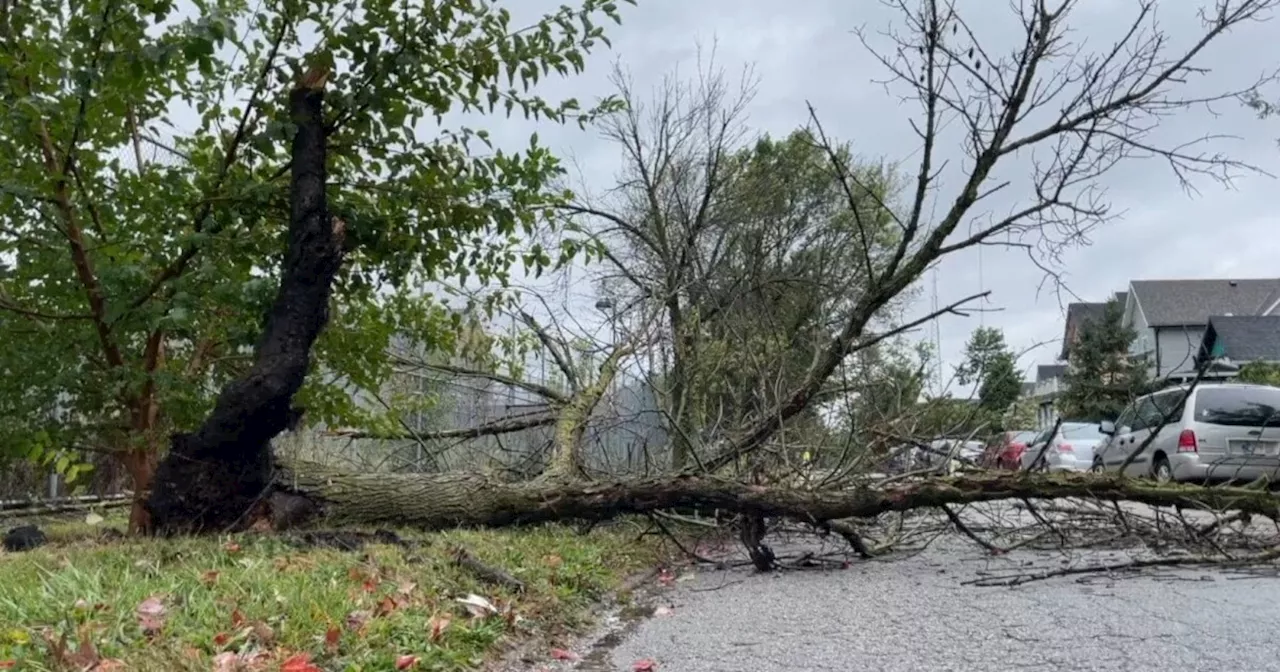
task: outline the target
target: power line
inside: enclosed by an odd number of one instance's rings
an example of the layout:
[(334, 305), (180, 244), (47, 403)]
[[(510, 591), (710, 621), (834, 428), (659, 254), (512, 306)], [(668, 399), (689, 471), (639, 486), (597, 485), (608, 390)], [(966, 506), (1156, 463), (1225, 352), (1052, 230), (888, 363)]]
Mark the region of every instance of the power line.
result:
[[(983, 266), (983, 246), (980, 242), (977, 247), (978, 261), (978, 269), (979, 291), (981, 293), (986, 291), (984, 279)], [(978, 310), (979, 320), (979, 327), (985, 327), (985, 310)], [(982, 302), (986, 304), (986, 297), (983, 297)]]
[[(941, 339), (940, 319), (936, 316), (933, 321), (936, 364), (935, 368), (936, 388), (936, 392), (940, 395), (943, 389), (942, 366)], [(931, 312), (936, 315), (938, 311), (938, 288), (937, 269), (936, 265), (932, 272), (932, 289)]]

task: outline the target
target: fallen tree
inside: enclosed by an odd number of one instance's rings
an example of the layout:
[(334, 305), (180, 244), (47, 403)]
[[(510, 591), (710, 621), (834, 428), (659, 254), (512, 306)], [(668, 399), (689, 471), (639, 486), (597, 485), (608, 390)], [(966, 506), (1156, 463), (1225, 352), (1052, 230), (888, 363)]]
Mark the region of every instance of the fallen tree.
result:
[(927, 479), (882, 487), (869, 486), (811, 490), (747, 484), (733, 480), (690, 475), (644, 480), (608, 482), (566, 482), (544, 478), (524, 483), (501, 483), (473, 474), (346, 474), (316, 464), (279, 465), (276, 506), (288, 511), (291, 498), (302, 498), (310, 507), (305, 518), (292, 518), (281, 523), (292, 525), (309, 519), (360, 525), (397, 524), (433, 529), (457, 526), (502, 526), (577, 519), (598, 519), (678, 508), (722, 509), (753, 516), (786, 518), (820, 527), (835, 520), (852, 518), (873, 519), (886, 513), (1004, 500), (1085, 498), (1208, 511), (1236, 511), (1280, 520), (1280, 498), (1270, 491), (1235, 487), (1206, 488), (1196, 485), (1162, 485), (1151, 481), (1096, 474), (1048, 474), (1020, 472)]
[[(764, 451), (788, 421), (807, 409), (848, 355), (948, 312), (957, 313), (964, 301), (887, 332), (869, 334), (868, 323), (941, 257), (1029, 227), (1067, 230), (1069, 240), (1087, 224), (1106, 218), (1106, 209), (1079, 187), (1131, 152), (1155, 153), (1180, 172), (1219, 175), (1242, 165), (1221, 157), (1153, 149), (1136, 117), (1152, 117), (1198, 102), (1168, 97), (1166, 88), (1194, 69), (1190, 64), (1203, 47), (1234, 25), (1258, 18), (1273, 4), (1262, 0), (1221, 3), (1202, 40), (1171, 61), (1160, 57), (1163, 40), (1137, 41), (1128, 62), (1115, 65), (1110, 58), (1079, 63), (1089, 75), (1066, 77), (1080, 88), (1046, 127), (1024, 131), (1021, 123), (1057, 98), (1039, 96), (1037, 69), (1050, 63), (1067, 33), (1067, 7), (1051, 9), (1040, 3), (1026, 9), (1027, 44), (1011, 60), (977, 48), (983, 68), (972, 67), (975, 37), (955, 11), (930, 0), (906, 15), (912, 30), (894, 53), (913, 62), (884, 61), (923, 104), (925, 148), (909, 213), (881, 203), (903, 232), (887, 260), (865, 259), (870, 289), (852, 303), (833, 336), (819, 347), (800, 383), (771, 410), (756, 415), (738, 431), (672, 477), (634, 481), (590, 481), (582, 472), (578, 451), (584, 427), (626, 348), (614, 349), (595, 384), (578, 385), (558, 410), (553, 451), (545, 474), (524, 483), (505, 483), (476, 474), (352, 474), (311, 464), (275, 462), (269, 443), (298, 418), (290, 403), (309, 370), (311, 349), (326, 321), (332, 281), (343, 260), (344, 223), (330, 216), (326, 203), (324, 85), (329, 72), (320, 66), (306, 73), (289, 97), (293, 125), (289, 231), (280, 287), (248, 373), (225, 388), (209, 418), (194, 433), (174, 435), (170, 453), (160, 465), (147, 504), (154, 530), (164, 534), (242, 529), (265, 517), (281, 528), (323, 520), (442, 527), (457, 525), (508, 525), (572, 518), (596, 519), (682, 507), (716, 508), (740, 513), (757, 523), (766, 516), (786, 518), (822, 527), (851, 518), (873, 518), (884, 513), (1006, 499), (1089, 498), (1208, 510), (1232, 509), (1276, 518), (1278, 500), (1267, 491), (1237, 488), (1204, 489), (1101, 477), (1024, 474), (938, 478), (873, 487), (865, 484), (814, 490), (746, 483), (719, 476)], [(1005, 217), (978, 224), (970, 210), (1004, 185), (984, 186), (1001, 158), (1044, 144), (1059, 157), (1034, 171), (1034, 202)], [(949, 113), (958, 116), (975, 156), (959, 194), (941, 219), (930, 225), (923, 206), (936, 188), (935, 152)], [(851, 216), (857, 221), (863, 208), (853, 192), (866, 192), (843, 167), (815, 116), (813, 138), (827, 150), (851, 201)], [(973, 103), (973, 91), (956, 93), (955, 71), (978, 81), (963, 85), (985, 92), (986, 102)], [(1134, 26), (1144, 26), (1153, 5), (1144, 4)], [(963, 224), (979, 229), (953, 237)], [(573, 370), (556, 358), (571, 383)]]

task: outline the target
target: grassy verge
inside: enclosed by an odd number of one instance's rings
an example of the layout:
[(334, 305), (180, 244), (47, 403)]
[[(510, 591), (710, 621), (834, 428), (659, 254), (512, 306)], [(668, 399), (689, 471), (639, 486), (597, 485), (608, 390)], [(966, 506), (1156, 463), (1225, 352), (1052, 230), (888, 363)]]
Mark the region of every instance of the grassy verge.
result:
[[(295, 548), (276, 536), (248, 534), (208, 539), (98, 541), (101, 529), (86, 530), (84, 525), (49, 525), (50, 545), (27, 553), (0, 555), (0, 670), (285, 670), (289, 672), (468, 669), (476, 667), (516, 641), (536, 637), (553, 640), (589, 625), (590, 607), (629, 575), (662, 561), (662, 550), (653, 536), (637, 541), (640, 525), (624, 522), (582, 534), (561, 525), (498, 531), (457, 531), (404, 537), (418, 541), (416, 549), (374, 544), (355, 552)], [(517, 577), (527, 588), (520, 594), (486, 585), (449, 561), (453, 544), (462, 544), (472, 555)], [(458, 600), (470, 594), (488, 601), (470, 606)]]

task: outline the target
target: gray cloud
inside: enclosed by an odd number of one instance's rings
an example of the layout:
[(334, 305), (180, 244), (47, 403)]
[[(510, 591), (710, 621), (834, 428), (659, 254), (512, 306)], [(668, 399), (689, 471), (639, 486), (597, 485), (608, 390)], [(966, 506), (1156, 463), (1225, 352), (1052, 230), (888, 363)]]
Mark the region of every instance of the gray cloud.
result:
[[(874, 82), (887, 76), (851, 31), (864, 26), (873, 33), (886, 28), (897, 16), (882, 4), (815, 0), (785, 4), (760, 0), (705, 0), (696, 3), (646, 2), (625, 9), (624, 24), (610, 31), (616, 49), (591, 56), (586, 75), (549, 83), (542, 92), (549, 97), (573, 96), (586, 100), (610, 93), (607, 77), (611, 60), (620, 57), (643, 91), (677, 68), (694, 75), (696, 46), (717, 44), (717, 62), (729, 70), (753, 63), (760, 78), (759, 91), (749, 111), (749, 122), (757, 131), (782, 134), (806, 122), (806, 99), (815, 105), (829, 133), (852, 142), (861, 154), (914, 165), (918, 145), (906, 121), (918, 110)], [(1061, 292), (1021, 250), (988, 249), (963, 252), (947, 258), (938, 267), (938, 299), (942, 304), (981, 290), (991, 290), (990, 312), (969, 319), (947, 318), (941, 324), (944, 360), (955, 362), (969, 331), (980, 322), (1002, 328), (1016, 349), (1060, 338), (1064, 303), (1073, 299), (1101, 300), (1134, 278), (1276, 275), (1273, 249), (1266, 243), (1278, 225), (1270, 177), (1246, 176), (1231, 190), (1207, 180), (1198, 181), (1199, 195), (1187, 195), (1164, 165), (1149, 159), (1120, 165), (1101, 180), (1118, 217), (1090, 233), (1088, 244), (1066, 251), (1056, 265), (1066, 286)], [(1261, 121), (1236, 104), (1222, 104), (1216, 109), (1193, 109), (1164, 120), (1156, 135), (1163, 141), (1186, 141), (1210, 133), (1231, 133), (1243, 139), (1216, 143), (1216, 149), (1280, 174), (1279, 121)], [(1187, 86), (1192, 95), (1245, 83), (1275, 63), (1258, 61), (1258, 55), (1271, 53), (1274, 39), (1264, 26), (1248, 26), (1222, 39), (1201, 61), (1214, 73)], [(606, 188), (619, 156), (591, 131), (537, 126), (543, 141), (574, 159), (595, 187)], [(1132, 2), (1083, 2), (1075, 16), (1073, 38), (1094, 50), (1109, 42), (1132, 16)], [(982, 36), (1012, 50), (1017, 28), (1005, 3), (962, 3), (970, 21), (982, 29)], [(1198, 35), (1195, 3), (1168, 3), (1158, 17), (1176, 47)], [(485, 125), (514, 146), (521, 146), (536, 126), (522, 121), (490, 122)], [(1057, 342), (1028, 352), (1021, 363), (1028, 368), (1056, 357)], [(558, 0), (520, 2), (518, 14), (527, 19), (558, 6)], [(1006, 164), (1002, 177), (1025, 182), (1026, 163)], [(953, 177), (964, 163), (961, 152), (948, 148)], [(930, 286), (928, 282), (917, 309), (928, 309)], [(948, 203), (955, 194), (944, 190), (939, 202)], [(992, 205), (998, 213), (1008, 202)]]

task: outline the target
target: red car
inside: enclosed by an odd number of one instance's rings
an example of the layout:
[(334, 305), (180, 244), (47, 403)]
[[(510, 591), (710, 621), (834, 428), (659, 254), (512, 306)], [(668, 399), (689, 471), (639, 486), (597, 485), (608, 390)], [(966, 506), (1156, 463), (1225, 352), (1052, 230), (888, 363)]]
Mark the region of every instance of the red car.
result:
[(1015, 470), (1020, 468), (1022, 455), (1031, 441), (1037, 436), (1038, 432), (1033, 430), (1025, 430), (1023, 431), (1009, 431), (1003, 432), (994, 437), (987, 450), (986, 464), (1001, 469), (1011, 469)]

